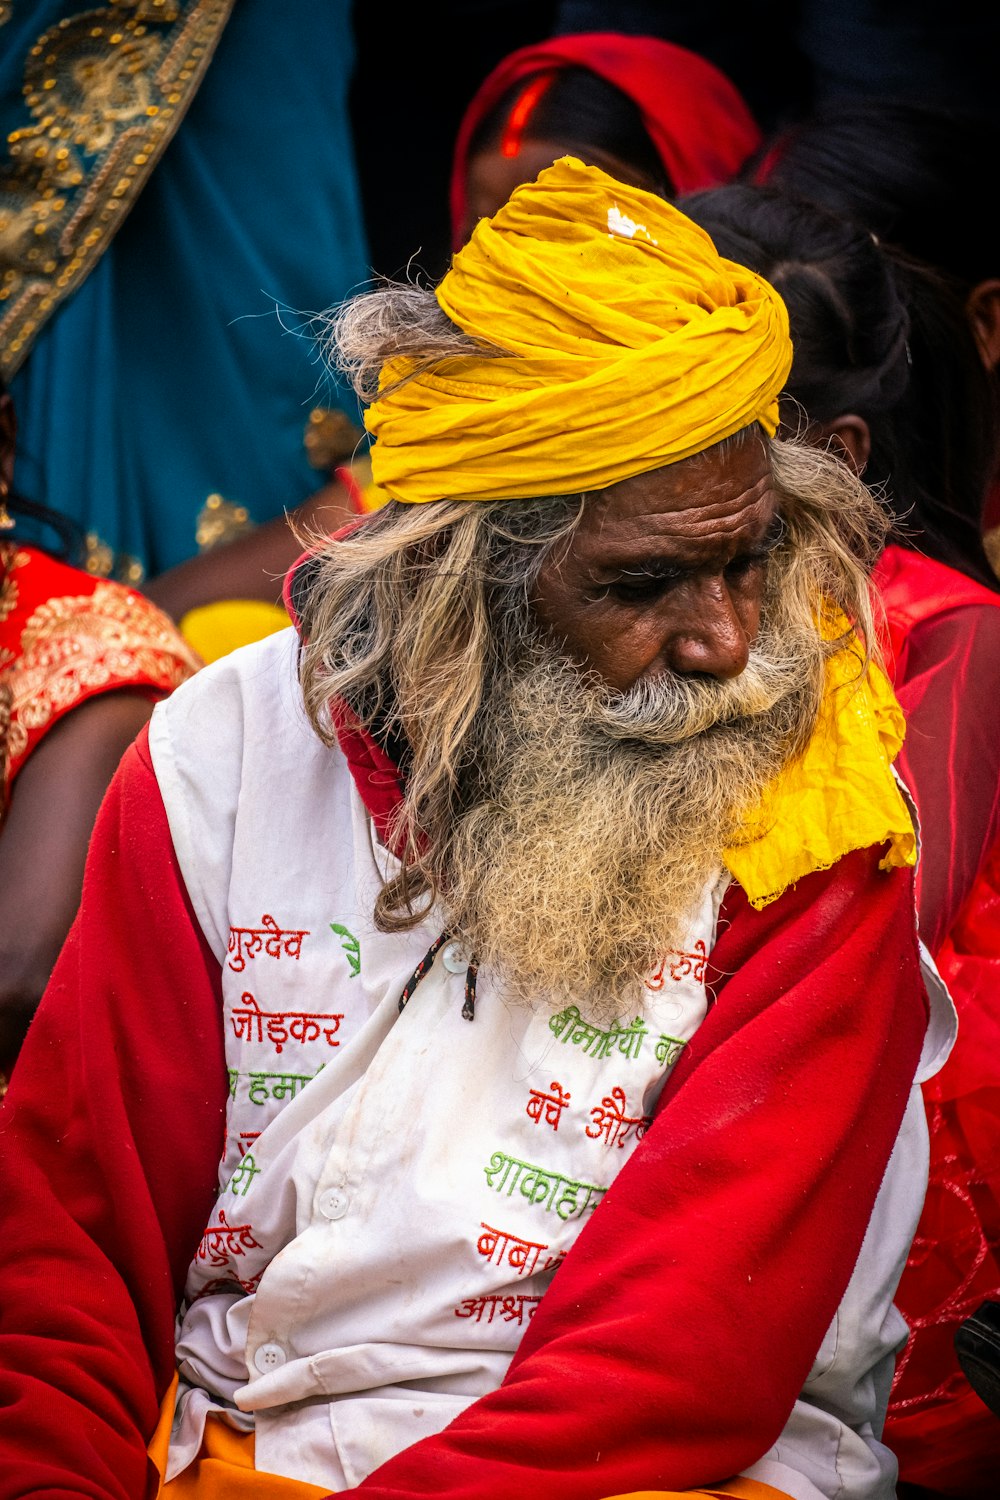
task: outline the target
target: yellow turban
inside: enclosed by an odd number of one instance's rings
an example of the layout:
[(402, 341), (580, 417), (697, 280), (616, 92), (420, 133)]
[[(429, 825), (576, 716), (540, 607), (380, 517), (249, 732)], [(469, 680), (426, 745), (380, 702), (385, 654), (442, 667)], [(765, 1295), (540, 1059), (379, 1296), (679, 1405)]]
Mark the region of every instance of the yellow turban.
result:
[(668, 202), (566, 156), (520, 187), (491, 220), (482, 220), (437, 288), (437, 300), (450, 319), (468, 335), (506, 350), (502, 357), (459, 357), (390, 390), (412, 367), (404, 357), (386, 362), (379, 396), (366, 414), (375, 486), (400, 501), (518, 498), (598, 489), (697, 453), (756, 421), (771, 435), (777, 426), (777, 398), (789, 371), (792, 354), (786, 309), (775, 289), (751, 271), (719, 257), (708, 235)]

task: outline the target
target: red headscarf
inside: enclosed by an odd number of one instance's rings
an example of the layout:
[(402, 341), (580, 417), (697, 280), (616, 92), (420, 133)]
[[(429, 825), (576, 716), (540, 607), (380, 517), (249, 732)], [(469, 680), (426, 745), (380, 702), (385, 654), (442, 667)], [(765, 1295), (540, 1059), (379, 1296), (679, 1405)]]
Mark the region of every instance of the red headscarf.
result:
[(515, 83), (537, 72), (581, 66), (619, 89), (639, 109), (645, 127), (678, 194), (693, 192), (731, 180), (762, 140), (761, 131), (737, 89), (714, 65), (695, 53), (656, 37), (610, 32), (597, 32), (555, 37), (510, 53), (484, 80), (465, 111), (455, 146), (450, 193), (451, 224), (456, 249), (465, 215), (465, 181), (470, 140), (484, 118)]

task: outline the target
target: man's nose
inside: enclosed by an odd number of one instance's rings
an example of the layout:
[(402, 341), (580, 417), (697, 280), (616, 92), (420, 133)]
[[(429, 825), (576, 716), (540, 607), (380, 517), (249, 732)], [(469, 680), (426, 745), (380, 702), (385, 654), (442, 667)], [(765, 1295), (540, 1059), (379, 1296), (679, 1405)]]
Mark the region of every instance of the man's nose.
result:
[(728, 680), (738, 677), (747, 666), (757, 623), (757, 610), (752, 611), (754, 618), (750, 621), (744, 618), (745, 612), (737, 609), (724, 580), (720, 579), (698, 591), (687, 619), (675, 623), (666, 650), (669, 667), (680, 675), (700, 674)]

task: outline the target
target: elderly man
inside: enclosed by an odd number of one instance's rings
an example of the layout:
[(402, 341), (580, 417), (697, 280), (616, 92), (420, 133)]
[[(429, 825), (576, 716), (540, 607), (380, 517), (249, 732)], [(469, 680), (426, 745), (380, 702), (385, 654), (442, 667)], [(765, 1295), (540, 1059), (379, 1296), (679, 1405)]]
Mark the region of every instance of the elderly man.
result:
[(872, 638), (865, 565), (882, 526), (873, 500), (840, 463), (773, 435), (791, 348), (781, 299), (669, 205), (565, 157), (481, 224), (436, 291), (389, 286), (345, 306), (331, 326), (337, 357), (367, 399), (381, 509), (308, 555), (288, 587), (296, 627), (207, 668), (163, 705), (123, 763), (95, 833), (81, 912), (16, 1071), (0, 1129), (7, 1170), (0, 1277), (0, 1495), (146, 1495), (187, 1496), (328, 1494), (587, 1500), (649, 1488), (802, 1499), (891, 1496), (895, 1464), (877, 1439), (894, 1356), (905, 1333), (891, 1300), (920, 1206), (926, 1166), (919, 1087), (950, 1045), (949, 1004), (923, 977), (913, 911), (914, 829), (889, 764), (901, 739), (898, 709), (862, 642)]

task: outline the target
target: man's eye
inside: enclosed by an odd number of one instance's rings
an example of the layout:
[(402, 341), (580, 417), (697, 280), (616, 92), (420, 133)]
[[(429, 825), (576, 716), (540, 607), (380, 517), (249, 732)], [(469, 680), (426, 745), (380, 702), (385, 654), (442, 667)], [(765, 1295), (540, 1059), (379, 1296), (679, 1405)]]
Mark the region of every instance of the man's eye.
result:
[(649, 602), (659, 598), (669, 589), (675, 580), (669, 577), (649, 575), (621, 578), (608, 586), (608, 595), (621, 603), (640, 603)]
[(758, 552), (737, 557), (726, 567), (725, 572), (726, 577), (731, 580), (741, 579), (766, 566), (770, 555), (770, 548), (768, 551)]

